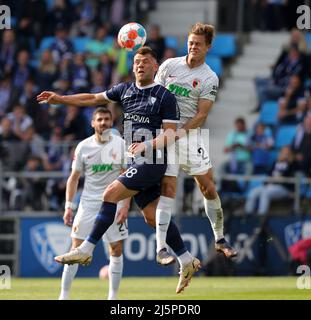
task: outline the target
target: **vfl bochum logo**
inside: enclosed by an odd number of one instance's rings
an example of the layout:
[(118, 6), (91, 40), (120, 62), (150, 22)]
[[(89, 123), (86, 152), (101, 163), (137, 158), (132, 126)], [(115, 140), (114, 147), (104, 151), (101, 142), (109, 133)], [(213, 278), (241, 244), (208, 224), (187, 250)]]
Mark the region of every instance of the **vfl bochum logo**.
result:
[(54, 261), (54, 256), (62, 254), (70, 249), (71, 242), (70, 233), (70, 229), (61, 223), (53, 222), (42, 223), (31, 228), (30, 233), (32, 248), (37, 258), (40, 263), (48, 272), (52, 274), (56, 272), (56, 271), (62, 266)]
[(302, 239), (303, 239), (311, 237), (311, 221), (306, 221), (302, 223), (303, 222), (299, 221), (292, 224), (286, 226), (284, 230), (285, 237), (285, 241), (288, 248), (289, 247), (298, 241)]

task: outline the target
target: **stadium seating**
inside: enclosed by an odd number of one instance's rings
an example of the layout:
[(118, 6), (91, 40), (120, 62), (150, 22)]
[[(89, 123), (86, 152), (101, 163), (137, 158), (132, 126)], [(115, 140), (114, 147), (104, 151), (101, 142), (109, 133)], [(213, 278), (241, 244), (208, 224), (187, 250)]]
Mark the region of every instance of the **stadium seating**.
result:
[(266, 102), (262, 104), (260, 113), (259, 117), (259, 121), (265, 124), (266, 125), (271, 125), (275, 126), (277, 123), (277, 116), (279, 108), (277, 101), (266, 101)]
[(40, 43), (39, 48), (39, 53), (40, 51), (39, 55), (45, 50), (49, 48), (50, 48), (50, 47), (53, 42), (55, 38), (54, 36), (45, 36), (47, 37), (43, 37)]
[(74, 47), (75, 52), (80, 53), (84, 53), (86, 51), (86, 47), (88, 43), (91, 39), (88, 37), (75, 37), (71, 39)]
[(296, 132), (296, 125), (285, 125), (279, 127), (276, 133), (275, 142), (275, 148), (279, 149), (283, 147), (284, 146), (289, 145), (291, 144)]
[(213, 41), (211, 50), (210, 50), (209, 54), (216, 55), (222, 58), (230, 58), (236, 55), (237, 51), (235, 36), (228, 34), (218, 34)]
[(177, 51), (179, 46), (178, 42), (178, 38), (174, 36), (166, 36), (165, 39), (165, 43), (166, 47), (174, 49)]
[(207, 55), (205, 61), (210, 67), (217, 75), (217, 76), (221, 77), (223, 73), (223, 70), (222, 61), (219, 57), (215, 56)]

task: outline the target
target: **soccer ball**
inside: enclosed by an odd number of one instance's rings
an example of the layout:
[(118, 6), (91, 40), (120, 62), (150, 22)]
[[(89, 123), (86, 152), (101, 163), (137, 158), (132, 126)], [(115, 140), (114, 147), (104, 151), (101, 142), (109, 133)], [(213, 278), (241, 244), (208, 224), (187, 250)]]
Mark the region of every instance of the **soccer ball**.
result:
[(147, 35), (146, 36), (146, 31), (144, 27), (141, 25), (135, 22), (131, 22), (123, 26), (120, 30), (118, 34), (118, 43), (120, 46), (128, 51), (135, 51), (145, 44)]

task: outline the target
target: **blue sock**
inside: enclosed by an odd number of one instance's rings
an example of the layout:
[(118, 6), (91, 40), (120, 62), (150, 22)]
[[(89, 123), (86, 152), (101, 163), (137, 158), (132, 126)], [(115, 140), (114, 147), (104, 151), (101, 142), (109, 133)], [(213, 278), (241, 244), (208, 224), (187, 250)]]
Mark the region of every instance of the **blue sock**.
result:
[(116, 210), (117, 205), (115, 203), (107, 202), (103, 202), (95, 221), (94, 226), (90, 234), (86, 240), (92, 243), (95, 244), (101, 239), (103, 235), (114, 221)]
[(170, 246), (177, 256), (179, 256), (182, 254), (187, 251), (187, 249), (182, 239), (178, 229), (174, 222), (170, 221), (170, 223), (167, 232), (167, 236), (166, 241), (169, 246)]

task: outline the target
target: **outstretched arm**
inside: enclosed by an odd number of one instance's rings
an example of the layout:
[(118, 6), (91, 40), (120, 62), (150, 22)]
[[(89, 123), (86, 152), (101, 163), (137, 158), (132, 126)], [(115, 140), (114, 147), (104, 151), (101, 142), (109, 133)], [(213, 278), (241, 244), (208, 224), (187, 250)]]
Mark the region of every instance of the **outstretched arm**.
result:
[(40, 103), (58, 104), (62, 104), (85, 107), (86, 106), (92, 106), (101, 105), (105, 104), (109, 102), (109, 100), (105, 99), (103, 93), (92, 94), (90, 93), (85, 93), (70, 95), (64, 95), (62, 96), (50, 91), (44, 91), (37, 96), (37, 101)]

